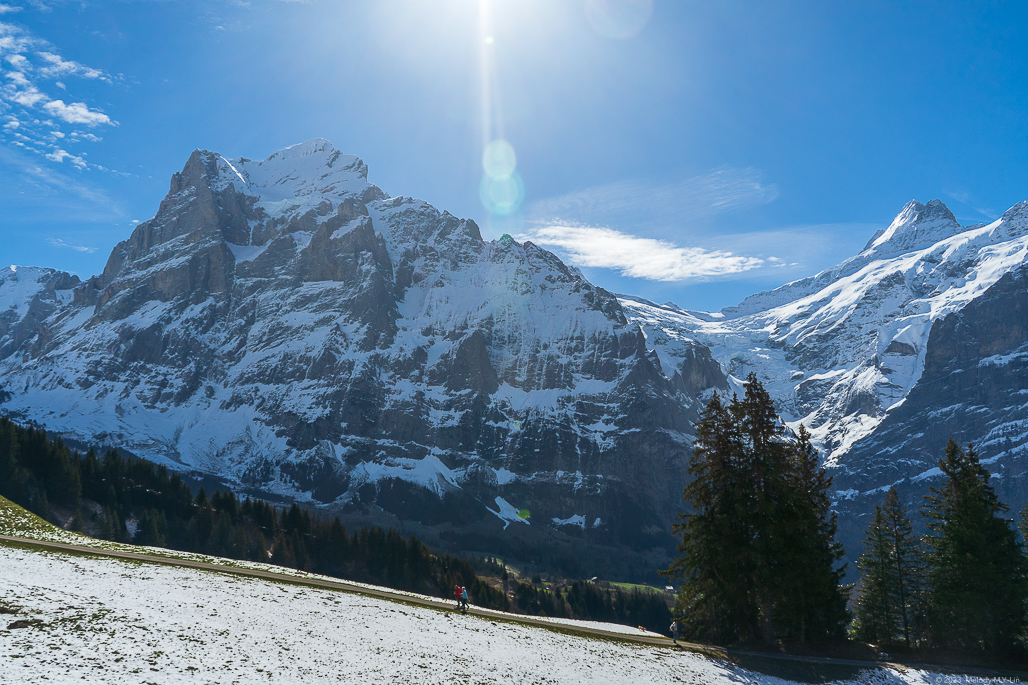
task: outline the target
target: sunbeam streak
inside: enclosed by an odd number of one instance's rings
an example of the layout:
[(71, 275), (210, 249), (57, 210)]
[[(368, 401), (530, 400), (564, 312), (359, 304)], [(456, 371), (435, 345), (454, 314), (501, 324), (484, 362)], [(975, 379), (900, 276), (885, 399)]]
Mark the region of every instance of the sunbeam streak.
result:
[(479, 0), (480, 81), (481, 97), (482, 166), (484, 174), (481, 179), (479, 191), (480, 200), (492, 216), (505, 217), (517, 212), (524, 198), (524, 184), (516, 169), (516, 156), (513, 146), (504, 137), (502, 112), (497, 75), (492, 7), (492, 0)]

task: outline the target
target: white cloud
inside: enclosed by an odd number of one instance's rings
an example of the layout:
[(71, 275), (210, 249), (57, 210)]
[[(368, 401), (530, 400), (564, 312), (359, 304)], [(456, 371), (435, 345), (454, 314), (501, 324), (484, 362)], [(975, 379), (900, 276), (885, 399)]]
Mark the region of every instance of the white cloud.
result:
[(26, 108), (32, 108), (41, 102), (46, 102), (49, 98), (39, 91), (33, 86), (19, 83), (15, 81), (15, 85), (21, 85), (23, 89), (11, 89), (8, 99), (13, 102)]
[(55, 116), (68, 123), (95, 126), (102, 124), (118, 125), (113, 121), (107, 115), (97, 110), (90, 109), (85, 103), (80, 102), (67, 104), (62, 100), (58, 99), (46, 103), (43, 108)]
[(734, 255), (730, 252), (692, 247), (680, 247), (666, 241), (629, 235), (609, 228), (584, 226), (550, 225), (532, 229), (518, 236), (518, 240), (530, 240), (534, 243), (561, 250), (572, 264), (582, 266), (615, 269), (625, 276), (668, 282), (697, 281), (738, 273), (762, 267), (764, 259)]
[(70, 244), (61, 239), (49, 238), (47, 242), (56, 247), (68, 248), (77, 251), (85, 253), (91, 253), (95, 252), (97, 248)]
[[(11, 67), (0, 82), (0, 112), (7, 114), (7, 123), (0, 127), (0, 140), (6, 139), (8, 144), (33, 152), (58, 163), (68, 160), (79, 169), (101, 167), (86, 163), (84, 153), (75, 155), (58, 146), (61, 139), (77, 142), (100, 142), (99, 137), (74, 130), (69, 137), (61, 128), (65, 125), (94, 127), (119, 125), (109, 115), (79, 99), (72, 100), (64, 93), (74, 87), (74, 79), (112, 83), (112, 78), (102, 71), (62, 57), (54, 46), (19, 25), (0, 21), (0, 56)], [(57, 90), (63, 91), (57, 98)]]
[(60, 163), (64, 161), (64, 159), (69, 159), (74, 166), (83, 169), (88, 167), (88, 165), (82, 157), (74, 155), (62, 149), (58, 148), (44, 155), (48, 159)]
[(759, 206), (773, 201), (778, 195), (777, 185), (763, 182), (761, 173), (755, 168), (740, 168), (722, 167), (707, 173), (674, 183), (656, 184), (639, 181), (625, 181), (589, 188), (533, 203), (526, 212), (535, 220), (552, 222), (559, 219), (581, 221), (601, 218), (607, 225), (616, 217), (631, 217), (633, 225), (638, 225), (639, 221), (651, 218), (664, 222), (705, 218), (731, 210)]
[(23, 8), (2, 3), (0, 3), (0, 14), (13, 13), (22, 11)]
[(53, 77), (69, 75), (73, 75), (88, 79), (98, 79), (110, 82), (110, 77), (106, 76), (103, 71), (88, 67), (76, 62), (65, 60), (55, 53), (44, 51), (36, 53), (43, 59), (45, 64), (39, 68), (40, 73), (48, 77)]

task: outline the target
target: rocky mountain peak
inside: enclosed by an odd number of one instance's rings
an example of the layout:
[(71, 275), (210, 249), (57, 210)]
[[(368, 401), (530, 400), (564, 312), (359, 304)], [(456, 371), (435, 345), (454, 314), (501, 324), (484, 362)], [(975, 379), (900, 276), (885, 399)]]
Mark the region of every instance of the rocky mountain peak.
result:
[(201, 470), (241, 486), (320, 503), (359, 517), (371, 510), (429, 527), (456, 525), (486, 538), (508, 535), (503, 511), (532, 510), (531, 535), (562, 535), (572, 518), (591, 522), (576, 533), (590, 545), (623, 545), (641, 550), (674, 544), (666, 532), (687, 475), (689, 434), (704, 394), (712, 387), (728, 391), (720, 368), (707, 352), (683, 337), (669, 336), (655, 352), (613, 297), (541, 247), (512, 240), (484, 241), (478, 226), (411, 197), (388, 196), (369, 182), (365, 162), (316, 138), (256, 161), (198, 149), (174, 177), (157, 213), (114, 248), (102, 276), (52, 287), (14, 274), (0, 282), (0, 305), (21, 287), (38, 302), (32, 317), (22, 317), (23, 305), (0, 321), (0, 375), (14, 392), (2, 410), (45, 422), (48, 428), (88, 442), (106, 440), (173, 468)]
[(1028, 219), (1028, 201), (1021, 201), (1010, 208), (1002, 215), (1001, 219), (1007, 222), (1011, 222), (1016, 220), (1021, 221)]
[[(278, 151), (261, 161), (253, 161), (242, 157), (230, 160), (220, 156), (219, 186), (231, 185), (256, 197), (268, 204), (319, 195), (319, 200), (334, 198), (338, 200), (350, 195), (365, 196), (364, 201), (384, 199), (387, 195), (367, 182), (368, 167), (357, 155), (343, 154), (325, 139), (316, 138)], [(274, 215), (280, 207), (270, 206), (265, 210)]]
[(967, 230), (959, 224), (952, 213), (941, 200), (935, 199), (925, 204), (912, 200), (905, 205), (889, 227), (876, 233), (865, 247), (863, 251), (873, 250), (877, 255), (896, 254), (931, 245)]

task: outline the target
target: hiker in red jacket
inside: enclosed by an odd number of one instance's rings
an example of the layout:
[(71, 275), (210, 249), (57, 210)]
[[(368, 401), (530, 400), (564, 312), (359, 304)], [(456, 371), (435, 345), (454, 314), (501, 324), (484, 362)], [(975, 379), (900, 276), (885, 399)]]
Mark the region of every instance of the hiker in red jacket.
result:
[(454, 592), (454, 597), (457, 603), (458, 610), (461, 606), (462, 600), (462, 590), (460, 586), (455, 585)]

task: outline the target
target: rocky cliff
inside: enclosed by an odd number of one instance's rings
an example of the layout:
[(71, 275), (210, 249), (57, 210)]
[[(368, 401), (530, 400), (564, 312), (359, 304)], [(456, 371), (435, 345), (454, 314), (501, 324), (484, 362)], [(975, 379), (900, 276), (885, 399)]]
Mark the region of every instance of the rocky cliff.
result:
[(0, 323), (0, 371), (10, 394), (3, 410), (82, 441), (113, 444), (176, 469), (196, 470), (222, 477), (239, 488), (281, 495), (433, 534), (447, 533), (484, 552), (502, 549), (508, 536), (547, 536), (572, 550), (576, 541), (664, 553), (686, 476), (691, 428), (703, 393), (728, 386), (720, 368), (701, 345), (677, 340), (674, 357), (656, 354), (616, 298), (542, 248), (510, 239), (483, 241), (477, 226), (412, 198), (392, 197), (367, 181), (367, 166), (317, 139), (255, 161), (196, 150), (172, 181), (156, 215), (114, 248), (103, 273), (83, 282), (50, 272), (38, 272), (35, 291), (0, 285), (0, 304), (22, 298)]

